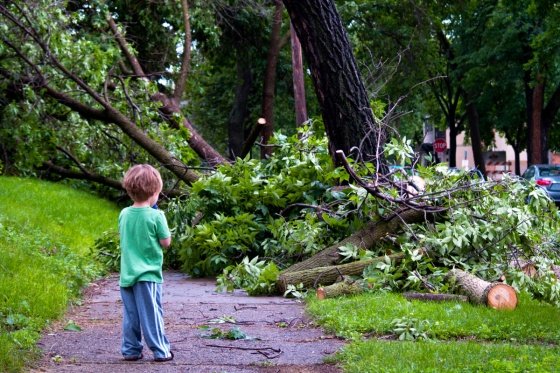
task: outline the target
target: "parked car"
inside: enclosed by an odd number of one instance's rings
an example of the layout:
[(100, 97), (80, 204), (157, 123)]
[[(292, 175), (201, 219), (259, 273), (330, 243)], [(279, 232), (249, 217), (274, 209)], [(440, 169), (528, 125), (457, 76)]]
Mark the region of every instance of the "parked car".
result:
[(560, 165), (554, 164), (536, 164), (528, 167), (527, 170), (523, 173), (522, 178), (532, 181), (545, 190), (549, 196), (556, 204), (560, 204)]

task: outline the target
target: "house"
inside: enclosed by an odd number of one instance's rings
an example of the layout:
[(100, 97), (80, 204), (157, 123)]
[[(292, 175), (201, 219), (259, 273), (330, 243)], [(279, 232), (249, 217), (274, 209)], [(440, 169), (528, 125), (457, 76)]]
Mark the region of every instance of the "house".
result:
[[(515, 154), (513, 148), (507, 144), (506, 139), (495, 132), (492, 150), (483, 152), (487, 177), (497, 180), (501, 178), (503, 173), (515, 173)], [(420, 149), (432, 148), (436, 152), (439, 162), (449, 162), (449, 151), (448, 147), (449, 141), (449, 129), (445, 133), (442, 131), (432, 130), (429, 126), (427, 132), (425, 127), (424, 143)], [(462, 168), (471, 168), (475, 165), (469, 136), (465, 136), (465, 132), (461, 132), (457, 137), (456, 162), (457, 167)], [(528, 166), (527, 157), (527, 151), (520, 152), (520, 172), (523, 173)], [(551, 163), (560, 163), (560, 154), (552, 153), (550, 155)]]

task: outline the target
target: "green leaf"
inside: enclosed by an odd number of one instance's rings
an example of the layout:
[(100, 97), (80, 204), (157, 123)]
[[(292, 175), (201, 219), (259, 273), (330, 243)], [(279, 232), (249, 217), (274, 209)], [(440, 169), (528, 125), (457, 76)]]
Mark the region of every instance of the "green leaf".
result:
[(64, 329), (64, 330), (69, 331), (81, 331), (82, 329), (82, 328), (71, 320), (69, 320), (67, 324)]

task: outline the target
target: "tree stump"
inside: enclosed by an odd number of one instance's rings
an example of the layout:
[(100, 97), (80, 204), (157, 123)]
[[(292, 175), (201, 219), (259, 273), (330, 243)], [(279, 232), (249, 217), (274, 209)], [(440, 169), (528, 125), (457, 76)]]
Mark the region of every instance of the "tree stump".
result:
[(453, 269), (448, 272), (446, 277), (448, 281), (456, 283), (464, 294), (469, 298), (470, 302), (477, 304), (483, 304), (495, 309), (504, 310), (511, 310), (516, 308), (517, 302), (517, 296), (514, 288), (504, 283), (498, 282), (490, 283), (471, 274), (458, 269)]

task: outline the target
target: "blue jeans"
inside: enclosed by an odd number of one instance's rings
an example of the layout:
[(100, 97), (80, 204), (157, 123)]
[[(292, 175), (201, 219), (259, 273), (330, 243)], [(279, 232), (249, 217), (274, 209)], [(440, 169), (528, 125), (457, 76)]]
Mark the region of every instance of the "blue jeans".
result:
[(123, 304), (123, 315), (122, 342), (121, 351), (123, 356), (127, 357), (140, 355), (143, 349), (142, 340), (142, 332), (144, 335), (144, 339), (147, 345), (152, 351), (155, 359), (170, 357), (170, 344), (165, 335), (163, 316), (163, 309), (161, 304), (162, 294), (162, 284), (153, 282), (141, 281), (130, 287), (121, 287), (120, 291)]

